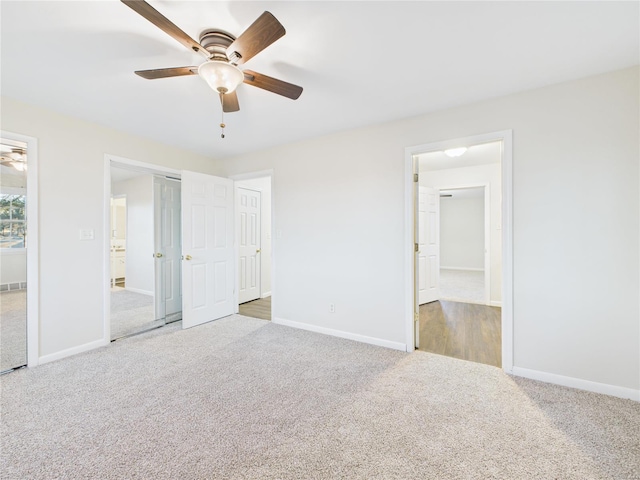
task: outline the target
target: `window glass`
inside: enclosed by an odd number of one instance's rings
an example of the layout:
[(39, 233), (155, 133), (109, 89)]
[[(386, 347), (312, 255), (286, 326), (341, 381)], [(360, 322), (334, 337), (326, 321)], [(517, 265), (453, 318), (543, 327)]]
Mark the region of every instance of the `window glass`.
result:
[(0, 248), (25, 248), (26, 223), (25, 223), (26, 197), (23, 195), (0, 194)]

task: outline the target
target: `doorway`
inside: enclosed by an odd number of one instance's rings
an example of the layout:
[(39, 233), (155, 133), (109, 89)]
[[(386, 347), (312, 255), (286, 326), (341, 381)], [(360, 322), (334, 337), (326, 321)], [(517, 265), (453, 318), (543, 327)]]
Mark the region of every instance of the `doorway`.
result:
[[(442, 354), (502, 367), (509, 372), (512, 364), (511, 311), (511, 131), (506, 131), (406, 148), (406, 165), (412, 180), (407, 204), (411, 221), (408, 231), (415, 244), (409, 263), (413, 272), (411, 279), (412, 324), (407, 332), (416, 348)], [(431, 206), (426, 198), (436, 199)]]
[(238, 313), (246, 316), (268, 320), (272, 320), (272, 280), (271, 276), (272, 268), (272, 181), (271, 174), (259, 173), (246, 175), (236, 179), (235, 183), (236, 197), (236, 236), (238, 240), (237, 265)]

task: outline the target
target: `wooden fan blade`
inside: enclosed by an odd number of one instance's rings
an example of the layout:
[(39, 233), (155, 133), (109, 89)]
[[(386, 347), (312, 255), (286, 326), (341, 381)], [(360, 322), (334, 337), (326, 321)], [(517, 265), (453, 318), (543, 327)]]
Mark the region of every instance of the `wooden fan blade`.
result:
[(166, 33), (191, 50), (202, 54), (208, 58), (210, 56), (206, 49), (193, 39), (144, 0), (120, 0), (126, 5), (155, 25)]
[(226, 113), (239, 111), (240, 109), (237, 95), (236, 91), (224, 94), (220, 94), (220, 99), (224, 112)]
[(174, 67), (170, 68), (156, 69), (136, 71), (134, 73), (145, 79), (153, 79), (173, 77), (181, 76), (196, 75), (198, 72), (198, 67)]
[(298, 99), (304, 89), (299, 86), (289, 83), (255, 72), (248, 70), (244, 70), (244, 83), (287, 97), (294, 100)]
[(270, 12), (266, 11), (241, 34), (227, 49), (227, 56), (232, 63), (241, 64), (246, 62), (260, 52), (286, 34), (286, 30)]

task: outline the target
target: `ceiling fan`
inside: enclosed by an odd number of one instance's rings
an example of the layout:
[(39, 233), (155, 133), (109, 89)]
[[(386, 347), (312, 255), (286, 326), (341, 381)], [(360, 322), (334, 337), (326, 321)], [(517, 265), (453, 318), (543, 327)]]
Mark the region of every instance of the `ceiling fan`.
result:
[(24, 148), (16, 147), (11, 147), (2, 145), (0, 149), (0, 165), (12, 167), (17, 170), (21, 172), (26, 170), (26, 151)]
[[(280, 38), (286, 34), (285, 29), (273, 15), (266, 11), (237, 38), (227, 32), (216, 29), (208, 29), (202, 32), (198, 43), (144, 0), (120, 0), (126, 5), (188, 48), (203, 55), (207, 60), (199, 66), (191, 66), (135, 71), (136, 74), (146, 79), (153, 79), (193, 75), (199, 74), (220, 97), (223, 112), (235, 112), (239, 110), (239, 106), (236, 89), (242, 82), (295, 100), (302, 94), (302, 87), (249, 70), (242, 70), (237, 66), (243, 64)], [(223, 122), (220, 127), (225, 128)]]

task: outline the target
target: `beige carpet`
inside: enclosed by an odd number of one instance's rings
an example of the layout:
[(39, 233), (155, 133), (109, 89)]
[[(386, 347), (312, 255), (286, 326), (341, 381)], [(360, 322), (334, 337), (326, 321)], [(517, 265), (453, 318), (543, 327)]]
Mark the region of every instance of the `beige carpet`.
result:
[(0, 372), (25, 365), (27, 362), (27, 337), (26, 332), (27, 328), (26, 315), (26, 289), (9, 291), (0, 293)]
[(113, 287), (110, 294), (111, 310), (111, 339), (115, 339), (164, 325), (164, 320), (155, 320), (154, 297), (152, 296), (130, 291), (120, 287)]
[(27, 370), (23, 369), (1, 377), (2, 395), (1, 470), (5, 479), (544, 479), (640, 479), (640, 403), (509, 377), (496, 368), (422, 352), (408, 354), (295, 329), (252, 318), (233, 316), (181, 332), (175, 324), (117, 342), (98, 350)]

